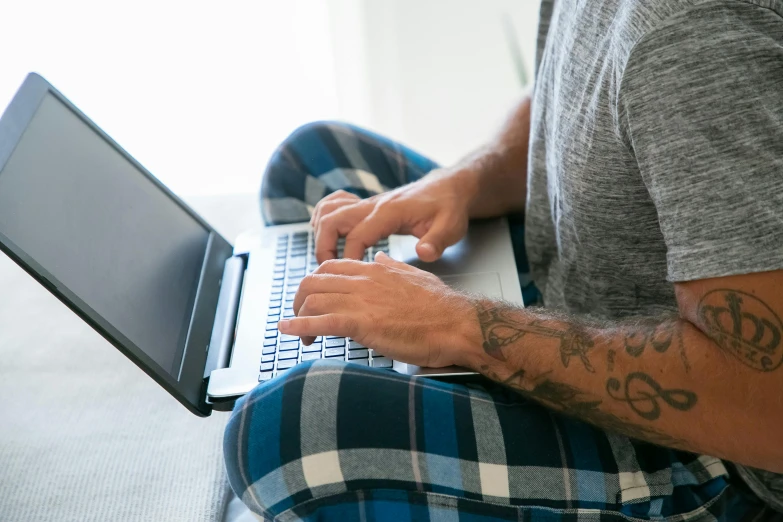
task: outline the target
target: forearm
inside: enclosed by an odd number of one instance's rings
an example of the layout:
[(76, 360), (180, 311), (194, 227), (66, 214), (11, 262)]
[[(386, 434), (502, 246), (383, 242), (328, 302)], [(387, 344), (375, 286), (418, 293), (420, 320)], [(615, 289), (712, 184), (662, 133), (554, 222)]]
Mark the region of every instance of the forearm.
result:
[(477, 314), (484, 344), (480, 350), (466, 346), (466, 364), (488, 377), (504, 384), (548, 407), (618, 433), (658, 444), (710, 455), (783, 473), (783, 455), (780, 448), (779, 435), (783, 426), (783, 407), (780, 388), (768, 375), (762, 377), (719, 350), (716, 344), (692, 323), (676, 317), (600, 323), (539, 311), (523, 310), (482, 300), (478, 305)]
[(526, 199), (528, 146), (530, 131), (530, 98), (526, 96), (514, 109), (496, 137), (488, 144), (462, 160), (452, 171), (472, 194), (469, 212), (471, 218), (485, 218), (523, 211)]

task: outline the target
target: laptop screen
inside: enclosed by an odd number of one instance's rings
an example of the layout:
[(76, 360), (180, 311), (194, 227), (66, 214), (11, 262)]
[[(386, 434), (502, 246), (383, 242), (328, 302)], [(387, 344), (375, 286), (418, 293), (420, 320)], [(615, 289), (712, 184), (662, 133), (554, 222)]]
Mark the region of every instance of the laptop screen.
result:
[(174, 377), (178, 377), (199, 277), (210, 232), (180, 207), (71, 110), (51, 94), (47, 93), (0, 175), (0, 232), (25, 252), (73, 293)]

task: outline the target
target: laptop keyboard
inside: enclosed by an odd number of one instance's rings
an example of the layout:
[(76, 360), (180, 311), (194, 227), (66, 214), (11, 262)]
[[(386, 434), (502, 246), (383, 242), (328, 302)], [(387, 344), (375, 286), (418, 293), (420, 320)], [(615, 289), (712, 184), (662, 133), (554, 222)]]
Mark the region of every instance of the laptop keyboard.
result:
[[(314, 251), (314, 238), (312, 232), (303, 231), (278, 235), (272, 290), (266, 324), (266, 330), (259, 376), (259, 381), (268, 380), (302, 362), (324, 358), (344, 361), (365, 366), (390, 369), (393, 365), (393, 360), (373, 353), (373, 351), (348, 338), (330, 336), (326, 337), (318, 337), (312, 345), (306, 347), (298, 337), (278, 333), (277, 324), (280, 319), (294, 317), (293, 302), (299, 284), (304, 277), (318, 267)], [(382, 251), (388, 254), (388, 240), (384, 239), (366, 251), (364, 261), (372, 260), (376, 251)], [(344, 238), (338, 242), (338, 258), (343, 256)]]

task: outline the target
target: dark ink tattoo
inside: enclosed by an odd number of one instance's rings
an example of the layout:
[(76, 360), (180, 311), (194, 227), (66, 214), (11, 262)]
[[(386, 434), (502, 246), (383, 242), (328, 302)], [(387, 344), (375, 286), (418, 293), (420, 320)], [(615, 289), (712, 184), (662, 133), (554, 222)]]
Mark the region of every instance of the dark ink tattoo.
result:
[[(634, 412), (644, 419), (652, 421), (658, 419), (662, 413), (659, 399), (678, 411), (687, 411), (693, 408), (697, 402), (697, 395), (691, 391), (680, 389), (674, 389), (666, 390), (648, 374), (640, 372), (635, 372), (628, 375), (623, 385), (617, 378), (611, 378), (607, 380), (606, 389), (609, 396), (618, 401), (626, 402)], [(616, 393), (622, 389), (621, 394)]]
[(687, 358), (684, 347), (682, 325), (679, 319), (671, 316), (657, 319), (644, 318), (626, 328), (626, 333), (623, 341), (625, 350), (628, 355), (637, 358), (643, 355), (648, 347), (658, 353), (664, 354), (673, 346), (677, 347), (686, 372), (690, 372), (690, 364)]
[(484, 306), (480, 302), (477, 306), (478, 320), (481, 328), (483, 341), (483, 348), (486, 353), (497, 360), (506, 361), (502, 348), (514, 342), (524, 336), (525, 332), (519, 330), (516, 326), (515, 322), (504, 318), (504, 309), (497, 307)]
[(594, 347), (594, 342), (584, 330), (576, 326), (571, 326), (566, 332), (544, 327), (539, 327), (535, 323), (531, 325), (531, 333), (537, 333), (551, 337), (560, 337), (560, 346), (559, 346), (561, 361), (564, 367), (568, 367), (572, 357), (578, 357), (586, 370), (592, 373), (596, 373), (587, 356), (588, 351)]
[(601, 410), (602, 401), (592, 397), (574, 386), (550, 380), (545, 373), (526, 387), (524, 382), (525, 372), (521, 369), (506, 379), (502, 379), (487, 366), (482, 366), (482, 372), (490, 378), (513, 389), (522, 395), (566, 415), (577, 418), (611, 432), (618, 433), (632, 438), (639, 439), (663, 446), (687, 449), (688, 445), (684, 441), (668, 435), (648, 426), (642, 426)]
[(609, 372), (613, 372), (614, 371), (614, 367), (616, 354), (615, 350), (611, 349), (609, 349), (607, 353), (607, 368)]
[(708, 292), (701, 300), (698, 307), (698, 316), (700, 325), (708, 336), (725, 351), (731, 354), (749, 367), (761, 371), (773, 371), (783, 364), (783, 348), (781, 344), (781, 336), (783, 332), (783, 324), (777, 314), (764, 302), (751, 294), (731, 289), (718, 289)]
[(668, 350), (672, 343), (674, 336), (678, 333), (676, 323), (667, 322), (652, 326), (648, 329), (641, 329), (632, 331), (625, 336), (625, 348), (627, 353), (634, 357), (638, 357), (642, 355), (649, 344), (657, 353), (664, 353)]
[(501, 384), (514, 388), (521, 389), (523, 385), (524, 380), (525, 372), (524, 370), (518, 370), (506, 379), (501, 382)]
[(595, 370), (588, 357), (589, 350), (593, 348), (594, 343), (585, 329), (579, 325), (570, 324), (564, 329), (553, 328), (545, 325), (544, 321), (533, 318), (527, 321), (520, 320), (509, 316), (514, 308), (479, 303), (477, 306), (478, 318), (483, 338), (483, 348), (486, 353), (497, 360), (506, 361), (502, 348), (515, 342), (529, 334), (537, 335), (560, 340), (559, 347), (561, 361), (564, 367), (569, 367), (572, 358), (577, 357), (587, 371), (594, 374)]

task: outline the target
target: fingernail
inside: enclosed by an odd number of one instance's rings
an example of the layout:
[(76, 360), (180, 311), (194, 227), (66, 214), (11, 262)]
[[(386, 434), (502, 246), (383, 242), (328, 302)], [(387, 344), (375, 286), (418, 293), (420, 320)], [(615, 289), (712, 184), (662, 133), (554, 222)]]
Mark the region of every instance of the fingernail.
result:
[(420, 246), (421, 250), (423, 250), (425, 254), (426, 253), (434, 255), (438, 254), (433, 244), (427, 243), (422, 243)]
[(290, 323), (289, 320), (287, 320), (283, 319), (283, 320), (278, 321), (278, 329), (286, 328), (288, 327)]
[(381, 251), (377, 251), (375, 255), (376, 258), (381, 257), (388, 257), (388, 256), (385, 252)]

